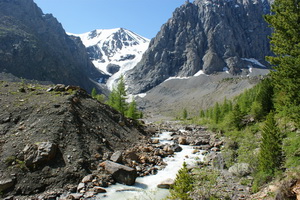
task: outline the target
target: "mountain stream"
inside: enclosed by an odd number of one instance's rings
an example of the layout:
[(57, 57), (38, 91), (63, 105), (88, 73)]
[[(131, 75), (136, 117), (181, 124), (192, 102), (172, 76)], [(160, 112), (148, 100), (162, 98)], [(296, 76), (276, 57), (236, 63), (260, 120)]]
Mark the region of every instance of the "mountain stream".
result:
[[(201, 152), (194, 153), (194, 149), (193, 146), (185, 145), (179, 145), (183, 148), (181, 152), (176, 152), (172, 157), (168, 157), (164, 158), (164, 162), (168, 164), (163, 170), (159, 170), (157, 174), (143, 177), (138, 177), (135, 184), (133, 186), (129, 186), (120, 184), (113, 185), (107, 188), (106, 187), (107, 193), (98, 195), (96, 199), (115, 200), (158, 200), (166, 198), (169, 194), (168, 189), (163, 189), (157, 188), (157, 185), (166, 180), (170, 178), (174, 180), (179, 169), (182, 168), (184, 162), (186, 162), (188, 166), (195, 164), (197, 160), (203, 160), (203, 156)], [(161, 144), (173, 144), (171, 132), (162, 132), (159, 136), (152, 139), (159, 139)]]

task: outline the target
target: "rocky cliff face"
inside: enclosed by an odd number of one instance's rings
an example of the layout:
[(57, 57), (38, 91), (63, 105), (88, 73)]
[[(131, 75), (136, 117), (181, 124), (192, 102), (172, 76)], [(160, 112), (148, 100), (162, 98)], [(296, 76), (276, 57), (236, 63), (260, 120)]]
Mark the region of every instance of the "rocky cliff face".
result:
[(270, 11), (269, 1), (259, 0), (197, 0), (192, 3), (187, 2), (173, 13), (173, 17), (163, 26), (155, 38), (150, 42), (150, 46), (137, 66), (127, 74), (127, 80), (130, 92), (135, 93), (143, 92), (147, 91), (170, 77), (177, 76), (192, 76), (201, 70), (208, 75), (216, 72), (227, 71), (232, 74), (236, 74), (241, 73), (243, 69), (247, 69), (253, 67), (262, 67), (260, 63), (267, 65), (264, 60), (265, 56), (270, 54), (269, 42), (267, 38), (271, 31), (262, 16)]
[(44, 15), (32, 0), (4, 0), (0, 2), (0, 71), (12, 73), (15, 76), (43, 81), (51, 81), (54, 83), (60, 83), (78, 85), (88, 90), (98, 86), (94, 82), (101, 78), (105, 81), (106, 76), (96, 69), (90, 61), (87, 55), (85, 48), (82, 43), (78, 38), (67, 35), (59, 22), (50, 14)]

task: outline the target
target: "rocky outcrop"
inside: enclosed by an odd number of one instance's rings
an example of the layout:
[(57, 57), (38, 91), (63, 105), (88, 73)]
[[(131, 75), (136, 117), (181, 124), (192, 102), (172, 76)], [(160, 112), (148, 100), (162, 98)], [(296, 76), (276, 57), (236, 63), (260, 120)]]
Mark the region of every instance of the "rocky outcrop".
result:
[(229, 173), (231, 173), (233, 175), (240, 177), (246, 176), (251, 174), (251, 169), (249, 164), (247, 163), (237, 163), (235, 164), (228, 169)]
[(187, 3), (174, 11), (172, 18), (167, 23), (163, 25), (160, 31), (155, 38), (151, 40), (149, 47), (136, 67), (127, 74), (127, 80), (129, 87), (129, 91), (133, 93), (139, 93), (147, 91), (170, 77), (179, 76), (181, 77), (192, 76), (202, 69), (205, 74), (210, 74), (218, 72), (227, 71), (232, 74), (241, 73), (242, 69), (247, 69), (251, 66), (258, 67), (263, 67), (257, 61), (267, 66), (267, 64), (264, 60), (265, 56), (270, 54), (269, 41), (267, 36), (272, 32), (263, 18), (263, 15), (269, 12), (270, 7), (268, 1), (254, 0), (232, 0), (228, 1), (220, 0), (197, 0), (192, 3)]
[(110, 161), (105, 161), (104, 167), (105, 165), (105, 170), (109, 172), (117, 182), (128, 185), (133, 185), (135, 182), (136, 177), (137, 179), (137, 174), (136, 170), (130, 167), (123, 165)]
[(62, 83), (72, 85), (78, 85), (89, 91), (94, 87), (100, 89), (96, 82), (100, 79), (104, 82), (108, 76), (103, 74), (93, 66), (89, 59), (85, 48), (80, 39), (66, 34), (61, 24), (50, 14), (44, 14), (32, 0), (12, 0), (10, 1), (0, 1), (0, 72), (5, 72), (10, 73), (18, 77), (41, 81), (50, 81), (54, 83)]
[(26, 145), (23, 151), (25, 164), (28, 168), (35, 168), (48, 162), (55, 158), (57, 150), (57, 145), (50, 142), (41, 142), (34, 144), (30, 144)]

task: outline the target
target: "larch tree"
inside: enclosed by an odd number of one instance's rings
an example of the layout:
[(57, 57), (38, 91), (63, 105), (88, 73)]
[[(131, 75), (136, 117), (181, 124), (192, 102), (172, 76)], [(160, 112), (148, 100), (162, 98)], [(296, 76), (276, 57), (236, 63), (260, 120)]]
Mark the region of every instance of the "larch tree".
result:
[(275, 105), (276, 111), (284, 116), (287, 116), (299, 125), (300, 125), (300, 57), (300, 0), (275, 0), (271, 10), (272, 14), (265, 16), (266, 20), (274, 30), (274, 31), (271, 37), (271, 48), (275, 55), (267, 57), (267, 60), (274, 66), (274, 70), (271, 75), (275, 91)]
[(125, 84), (123, 76), (121, 76), (119, 81), (116, 88), (115, 86), (109, 96), (109, 100), (108, 100), (107, 104), (119, 111), (121, 114), (125, 115), (126, 110), (128, 105), (126, 101), (127, 97), (126, 91)]
[(264, 173), (272, 176), (279, 169), (280, 169), (283, 159), (282, 152), (282, 138), (280, 132), (280, 131), (277, 126), (274, 117), (274, 113), (271, 111), (267, 117), (263, 128), (262, 129), (262, 142), (260, 146), (259, 161), (259, 170)]

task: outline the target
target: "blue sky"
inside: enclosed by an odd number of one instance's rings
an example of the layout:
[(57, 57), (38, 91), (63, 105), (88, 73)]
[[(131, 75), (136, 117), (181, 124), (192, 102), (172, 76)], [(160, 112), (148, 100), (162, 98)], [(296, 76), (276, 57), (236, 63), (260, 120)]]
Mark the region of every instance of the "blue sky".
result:
[(162, 25), (171, 17), (174, 10), (185, 2), (185, 0), (105, 0), (34, 0), (35, 3), (42, 9), (44, 13), (52, 13), (62, 24), (64, 28), (67, 32), (79, 34), (97, 29), (105, 29), (118, 28), (120, 27), (128, 29), (150, 39), (156, 36)]

